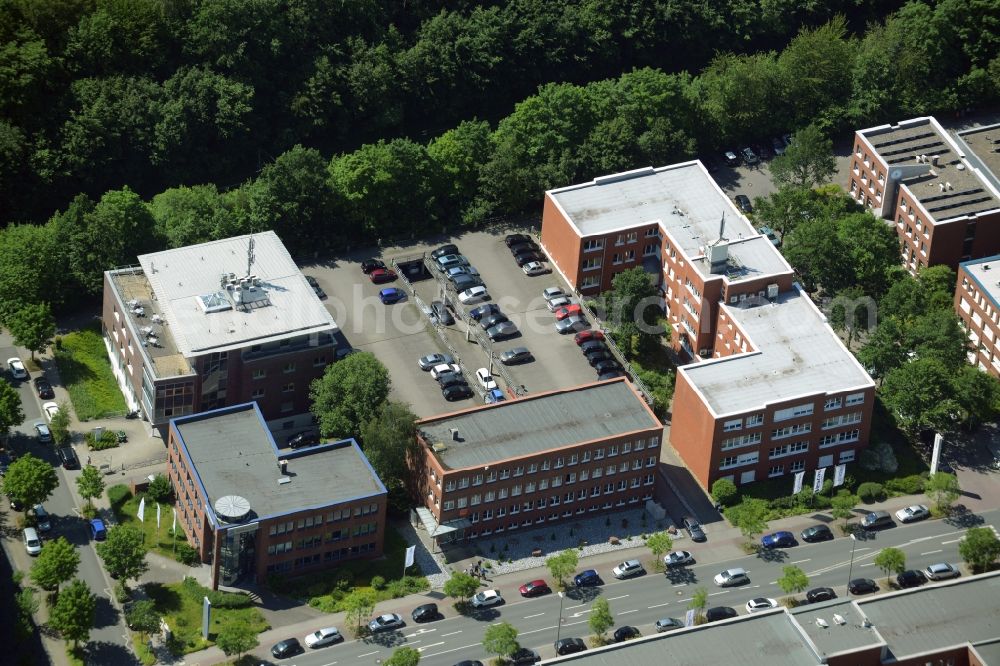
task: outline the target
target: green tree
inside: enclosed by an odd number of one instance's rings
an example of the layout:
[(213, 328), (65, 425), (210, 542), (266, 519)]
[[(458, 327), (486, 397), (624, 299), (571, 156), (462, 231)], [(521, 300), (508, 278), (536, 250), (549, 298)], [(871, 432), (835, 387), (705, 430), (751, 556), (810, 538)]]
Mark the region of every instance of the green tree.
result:
[(890, 372), (907, 362), (907, 350), (902, 343), (904, 336), (903, 329), (894, 317), (883, 318), (859, 350), (857, 354), (859, 361), (881, 384)]
[(784, 593), (788, 594), (799, 593), (806, 589), (809, 584), (809, 578), (800, 567), (792, 565), (783, 567), (783, 572), (782, 576), (778, 578), (777, 583)]
[(28, 510), (36, 505), (45, 501), (59, 484), (59, 478), (51, 464), (34, 456), (28, 452), (11, 463), (3, 479), (3, 493), (22, 506), (26, 517)]
[(71, 277), (65, 267), (68, 262), (64, 239), (59, 238), (54, 224), (13, 224), (0, 231), (0, 322), (7, 322), (15, 312), (24, 306), (47, 302), (56, 307), (64, 303), (66, 293), (71, 291), (69, 284)]
[(811, 219), (800, 224), (783, 240), (783, 254), (802, 279), (803, 285), (811, 292), (821, 286), (826, 293), (835, 293), (851, 285), (854, 280), (854, 274), (850, 262), (850, 253), (848, 248), (838, 235), (836, 222), (826, 219)]
[(791, 145), (786, 149), (785, 154), (774, 158), (770, 166), (772, 177), (779, 186), (786, 185), (810, 188), (828, 182), (836, 172), (836, 166), (832, 142), (816, 125), (809, 125), (793, 134)]
[(804, 27), (779, 54), (778, 61), (787, 94), (786, 98), (795, 110), (796, 123), (807, 123), (818, 117), (831, 124), (841, 119), (847, 112), (846, 105), (851, 96), (852, 78), (852, 66), (856, 50), (850, 38), (845, 20), (841, 15), (821, 26), (814, 28)]
[(144, 534), (139, 528), (128, 525), (118, 525), (108, 531), (106, 540), (97, 544), (96, 548), (98, 553), (101, 557), (109, 574), (126, 582), (131, 579), (137, 579), (149, 568), (145, 557)]
[(563, 589), (565, 585), (564, 579), (569, 576), (575, 571), (578, 564), (578, 554), (576, 550), (572, 549), (566, 549), (560, 553), (548, 557), (545, 562), (558, 588)]
[(56, 325), (50, 307), (46, 302), (23, 306), (12, 314), (5, 322), (13, 338), (14, 344), (29, 349), (33, 361), (37, 352), (42, 353), (47, 346), (50, 339), (55, 333)]
[(409, 477), (408, 458), (416, 453), (416, 417), (406, 404), (394, 401), (388, 401), (382, 404), (373, 418), (362, 423), (360, 430), (360, 441), (365, 454), (376, 473), (390, 489), (400, 488)]
[(126, 623), (129, 628), (135, 631), (139, 631), (144, 640), (147, 635), (158, 631), (160, 627), (160, 614), (157, 612), (155, 602), (149, 599), (136, 601), (126, 610), (125, 615)]
[(395, 649), (391, 656), (384, 662), (384, 666), (418, 666), (420, 659), (420, 652), (415, 648), (403, 646)]
[(905, 553), (900, 549), (892, 547), (888, 547), (881, 550), (873, 559), (873, 563), (883, 571), (887, 577), (887, 584), (889, 584), (891, 575), (902, 573), (906, 567), (906, 562)]
[(733, 501), (737, 499), (738, 494), (738, 490), (735, 484), (732, 480), (725, 478), (717, 479), (712, 485), (711, 490), (711, 497), (719, 504), (725, 506), (729, 506)]
[(517, 640), (518, 632), (517, 628), (507, 622), (503, 622), (487, 627), (482, 642), (485, 652), (496, 655), (502, 659), (508, 659), (521, 648)]
[(889, 372), (884, 379), (881, 389), (881, 397), (886, 406), (891, 409), (901, 427), (912, 434), (922, 429), (951, 430), (960, 416), (960, 407), (954, 398), (951, 385), (952, 371), (938, 360), (917, 358)]
[(374, 610), (377, 601), (374, 590), (363, 588), (358, 588), (346, 595), (340, 603), (345, 614), (345, 619), (353, 629), (356, 635), (361, 634), (365, 628), (365, 623)]
[(702, 112), (707, 115), (708, 123), (720, 141), (730, 142), (749, 136), (773, 134), (789, 126), (791, 120), (785, 107), (780, 110), (768, 107), (767, 100), (778, 98), (786, 99), (784, 78), (773, 51), (744, 55), (719, 53), (702, 72), (695, 82), (694, 87), (700, 98)]
[(478, 193), (479, 180), (482, 167), (489, 159), (492, 153), (490, 126), (488, 122), (475, 120), (461, 122), (456, 128), (447, 131), (434, 139), (428, 144), (427, 151), (428, 155), (435, 164), (444, 184), (443, 193), (449, 209), (460, 213), (465, 224), (476, 221), (471, 206)]
[(226, 656), (236, 655), (238, 659), (245, 653), (251, 651), (259, 645), (258, 637), (252, 626), (240, 620), (233, 619), (224, 623), (216, 635), (215, 642), (216, 646), (220, 648)]
[(971, 430), (982, 423), (989, 422), (996, 418), (1000, 405), (1000, 382), (994, 377), (970, 365), (963, 365), (952, 378), (952, 385), (955, 399), (961, 408), (961, 421), (966, 428)]
[(8, 383), (6, 379), (0, 379), (0, 439), (5, 440), (11, 427), (17, 426), (23, 423), (25, 418), (22, 407), (20, 395), (16, 389)]
[(853, 515), (853, 510), (859, 499), (848, 490), (842, 488), (836, 495), (831, 498), (831, 513), (835, 519), (843, 519), (845, 526), (847, 522)]
[(588, 625), (591, 631), (597, 636), (600, 641), (604, 641), (606, 632), (613, 626), (615, 622), (611, 612), (609, 603), (607, 599), (603, 597), (599, 597), (593, 601), (588, 619)]
[(456, 599), (458, 604), (466, 604), (471, 597), (476, 594), (479, 587), (479, 580), (470, 574), (460, 571), (454, 571), (451, 576), (444, 584), (442, 590), (446, 596)]
[(884, 221), (867, 212), (859, 212), (840, 217), (837, 222), (837, 233), (846, 250), (854, 276), (854, 281), (869, 297), (878, 298), (889, 288), (890, 280), (896, 277), (901, 263), (898, 238), (894, 229), (886, 225)]
[(173, 493), (173, 489), (167, 476), (163, 474), (157, 474), (149, 483), (145, 492), (146, 496), (154, 502), (161, 503), (165, 503), (169, 501)]
[(168, 189), (153, 197), (148, 206), (156, 226), (156, 232), (158, 236), (165, 238), (169, 247), (174, 248), (201, 243), (227, 236), (224, 230), (232, 224), (231, 219), (234, 214), (225, 197), (221, 196), (214, 184), (189, 186), (182, 186)]
[(103, 493), (105, 488), (105, 483), (99, 468), (89, 464), (82, 469), (81, 473), (76, 479), (78, 494), (87, 501), (87, 506), (92, 507), (94, 498), (100, 497)]
[(972, 527), (967, 530), (965, 535), (959, 544), (959, 553), (963, 559), (972, 569), (976, 573), (987, 571), (1000, 555), (1000, 541), (990, 527)]
[(71, 441), (70, 422), (71, 422), (69, 402), (64, 401), (59, 403), (58, 409), (52, 417), (49, 425), (54, 444), (58, 447), (68, 446)]
[(44, 590), (57, 593), (61, 584), (71, 579), (76, 575), (80, 560), (80, 556), (76, 548), (63, 537), (59, 537), (53, 540), (48, 541), (33, 564), (31, 570), (31, 580)]
[(391, 383), (387, 369), (373, 354), (366, 352), (357, 352), (327, 367), (323, 376), (313, 382), (310, 391), (312, 403), (311, 411), (316, 416), (323, 436), (339, 438), (359, 437), (362, 424), (375, 418), (388, 395)]
[(861, 288), (855, 286), (840, 290), (829, 305), (829, 314), (828, 318), (831, 326), (836, 330), (846, 332), (847, 336), (847, 347), (851, 346), (855, 333), (868, 328), (870, 317), (874, 317), (877, 305), (871, 298), (867, 297)]
[(79, 579), (74, 579), (59, 595), (55, 605), (50, 612), (49, 621), (53, 628), (60, 632), (64, 639), (72, 641), (74, 649), (82, 642), (86, 642), (94, 625), (97, 599), (85, 582)]
[(752, 542), (755, 536), (766, 530), (769, 510), (768, 504), (765, 500), (757, 498), (744, 498), (741, 503), (729, 508), (726, 512), (726, 516), (734, 526), (738, 527), (743, 535), (747, 538), (748, 542)]
[(929, 477), (926, 482), (924, 489), (926, 494), (933, 498), (936, 505), (937, 510), (941, 512), (947, 512), (960, 495), (960, 490), (957, 475), (943, 472), (937, 472)]
[(650, 550), (654, 557), (654, 565), (657, 570), (663, 569), (664, 564), (662, 558), (664, 554), (671, 550), (673, 543), (669, 533), (665, 531), (650, 534), (646, 540), (646, 545)]
[(700, 624), (704, 619), (704, 611), (708, 602), (708, 593), (706, 588), (700, 586), (693, 591), (691, 599), (688, 604), (688, 609), (695, 611), (696, 623)]
[[(611, 326), (615, 340), (628, 358), (632, 358), (642, 352), (647, 352), (655, 347), (658, 340), (669, 330), (665, 324), (659, 305), (658, 291), (647, 274), (640, 266), (617, 273), (613, 279), (611, 292), (603, 295), (604, 316)], [(632, 343), (634, 337), (637, 344)]]

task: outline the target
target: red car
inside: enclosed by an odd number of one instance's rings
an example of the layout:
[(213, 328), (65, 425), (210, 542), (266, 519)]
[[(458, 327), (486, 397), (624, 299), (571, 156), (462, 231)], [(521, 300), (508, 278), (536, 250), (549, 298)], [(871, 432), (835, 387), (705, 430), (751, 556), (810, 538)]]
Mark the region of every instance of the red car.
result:
[(574, 338), (575, 343), (579, 346), (589, 341), (603, 341), (605, 337), (603, 332), (599, 330), (595, 330), (591, 329), (578, 332)]
[(571, 305), (564, 306), (555, 311), (555, 316), (558, 321), (574, 315), (582, 316), (582, 310), (580, 304), (569, 304)]
[(522, 596), (527, 597), (533, 597), (551, 593), (551, 590), (544, 580), (538, 579), (520, 586), (519, 591)]
[(375, 269), (368, 275), (372, 283), (378, 284), (395, 281), (397, 279), (397, 275), (393, 270), (387, 269)]

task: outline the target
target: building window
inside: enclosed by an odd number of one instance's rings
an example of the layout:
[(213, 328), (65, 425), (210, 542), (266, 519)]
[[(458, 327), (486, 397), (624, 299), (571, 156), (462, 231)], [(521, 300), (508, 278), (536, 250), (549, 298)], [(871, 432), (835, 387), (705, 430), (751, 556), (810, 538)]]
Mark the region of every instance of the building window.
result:
[(857, 393), (846, 396), (846, 405), (851, 406), (861, 404), (864, 402), (864, 393)]
[(292, 412), (294, 409), (294, 403), (290, 401), (281, 404), (281, 412), (284, 413)]
[(296, 366), (295, 362), (291, 362), (286, 364), (283, 368), (283, 372), (287, 374), (295, 372)]
[(790, 468), (790, 472), (795, 473), (804, 470), (805, 466), (805, 460), (798, 460), (800, 461), (795, 461), (791, 463)]
[(327, 360), (325, 356), (321, 356), (315, 358), (313, 362), (313, 367), (325, 367), (327, 364)]
[(830, 410), (839, 409), (842, 405), (842, 397), (836, 397), (827, 399), (824, 405), (824, 410), (828, 411)]
[(769, 468), (768, 477), (775, 477), (783, 475), (784, 471), (784, 465), (776, 465)]
[(746, 426), (750, 427), (759, 425), (763, 423), (763, 416), (762, 412), (757, 414), (748, 416), (746, 419)]
[(629, 243), (633, 243), (637, 242), (638, 238), (638, 232), (632, 231), (634, 232), (629, 232), (627, 235), (627, 242)]
[(774, 413), (773, 420), (775, 422), (806, 416), (813, 414), (814, 405), (810, 403), (778, 410)]
[(452, 500), (448, 500), (444, 502), (443, 509), (445, 511), (453, 510), (455, 506), (455, 502)]
[(721, 443), (721, 449), (722, 451), (748, 446), (752, 446), (760, 443), (762, 438), (762, 433), (758, 432), (725, 439)]
[(839, 463), (846, 463), (851, 462), (855, 460), (855, 451), (854, 449), (846, 451), (840, 452), (839, 457)]
[(770, 449), (768, 457), (771, 459), (792, 455), (807, 451), (809, 447), (809, 443), (806, 441), (801, 441), (776, 447)]
[(771, 437), (772, 440), (811, 432), (811, 423), (807, 423), (803, 424), (796, 424), (782, 428), (772, 430)]
[(855, 442), (859, 440), (860, 432), (859, 429), (823, 436), (820, 441), (819, 447), (824, 448), (836, 446), (847, 443)]
[(255, 389), (252, 394), (252, 398), (255, 399), (260, 399), (264, 397), (265, 395), (265, 390), (263, 389)]
[(259, 369), (253, 371), (253, 380), (263, 379), (267, 377), (267, 373), (266, 369)]
[(603, 249), (604, 245), (603, 239), (591, 239), (583, 242), (583, 251), (586, 252), (597, 251)]
[(289, 393), (294, 392), (295, 388), (294, 382), (289, 382), (291, 383), (284, 384), (281, 389), (283, 393)]
[(600, 258), (590, 258), (585, 260), (581, 266), (582, 270), (585, 271), (598, 270), (602, 267), (602, 263)]
[(742, 419), (737, 419), (733, 420), (725, 421), (723, 431), (728, 432), (741, 429), (743, 424)]
[(612, 261), (613, 265), (619, 265), (623, 263), (622, 254), (618, 253), (614, 253), (612, 256)]
[(862, 412), (852, 412), (854, 413), (843, 414), (826, 419), (822, 423), (821, 428), (826, 429), (858, 423), (861, 421)]

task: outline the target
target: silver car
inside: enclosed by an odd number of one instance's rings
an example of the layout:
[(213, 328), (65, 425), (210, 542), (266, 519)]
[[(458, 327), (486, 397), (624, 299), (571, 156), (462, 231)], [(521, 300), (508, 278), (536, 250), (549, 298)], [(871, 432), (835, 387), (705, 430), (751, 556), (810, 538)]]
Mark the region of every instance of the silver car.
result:
[(512, 322), (508, 321), (504, 321), (490, 328), (486, 331), (489, 338), (493, 341), (500, 340), (515, 335), (518, 331), (517, 326)]
[(578, 315), (572, 315), (554, 323), (556, 330), (559, 334), (567, 334), (573, 332), (578, 332), (591, 327), (589, 321), (583, 317)]
[(435, 353), (418, 358), (418, 364), (421, 370), (428, 371), (438, 365), (455, 363), (454, 358), (448, 354)]
[(930, 564), (924, 571), (925, 576), (930, 580), (936, 581), (959, 577), (962, 573), (956, 567), (948, 563), (943, 563)]

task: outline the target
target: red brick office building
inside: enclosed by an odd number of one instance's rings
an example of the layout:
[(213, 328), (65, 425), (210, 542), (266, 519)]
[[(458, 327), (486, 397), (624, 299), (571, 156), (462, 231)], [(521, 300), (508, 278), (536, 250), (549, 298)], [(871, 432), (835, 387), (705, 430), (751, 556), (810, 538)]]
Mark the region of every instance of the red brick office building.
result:
[(268, 574), (299, 575), (318, 570), (335, 568), (345, 560), (378, 558), (383, 552), (387, 491), (354, 440), (327, 442), (298, 450), (278, 449), (255, 402), (170, 420), (168, 447), (168, 474), (176, 495), (177, 519), (202, 562), (211, 565), (213, 588), (249, 579), (261, 584)]
[(965, 262), (959, 265), (954, 307), (968, 334), (970, 349), (968, 356), (969, 362), (995, 377), (1000, 378), (1000, 254), (987, 258)]

